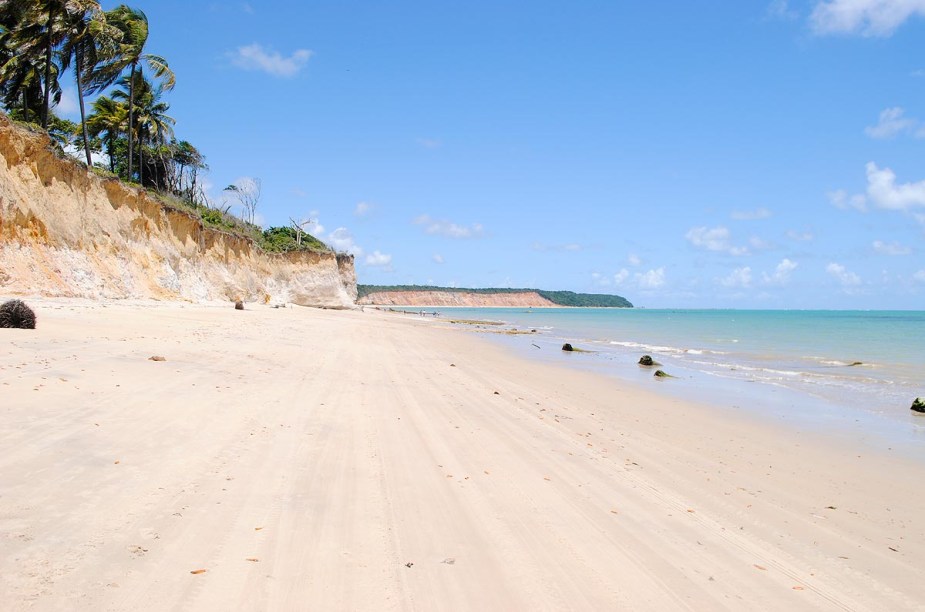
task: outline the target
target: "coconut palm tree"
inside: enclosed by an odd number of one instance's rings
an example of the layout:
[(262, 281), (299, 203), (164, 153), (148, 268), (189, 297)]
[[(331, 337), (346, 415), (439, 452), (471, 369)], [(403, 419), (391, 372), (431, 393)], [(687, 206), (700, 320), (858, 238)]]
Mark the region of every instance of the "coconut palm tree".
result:
[[(140, 71), (134, 74), (134, 78), (123, 78), (119, 84), (130, 91), (116, 90), (113, 94), (114, 99), (129, 102), (129, 136), (137, 139), (139, 159), (139, 183), (144, 184), (143, 157), (143, 149), (146, 144), (157, 146), (165, 144), (173, 135), (174, 119), (166, 114), (169, 109), (169, 104), (161, 99), (164, 89), (161, 85), (153, 87)], [(135, 114), (131, 112), (132, 107), (130, 101), (133, 96), (135, 100)], [(129, 162), (131, 167), (131, 148)]]
[(62, 18), (62, 25), (65, 29), (66, 35), (59, 54), (61, 69), (65, 70), (69, 67), (72, 57), (74, 61), (74, 79), (77, 87), (84, 147), (88, 166), (92, 165), (86, 121), (84, 98), (84, 87), (90, 80), (97, 65), (102, 61), (115, 53), (116, 45), (122, 38), (121, 30), (107, 25), (103, 11), (95, 0), (72, 0)]
[[(99, 91), (115, 83), (126, 69), (130, 69), (128, 81), (129, 88), (128, 97), (129, 126), (134, 126), (136, 73), (141, 74), (146, 64), (155, 77), (160, 80), (162, 92), (173, 88), (175, 84), (175, 76), (164, 58), (143, 52), (148, 39), (148, 23), (146, 15), (142, 11), (122, 5), (106, 13), (107, 22), (121, 31), (122, 37), (118, 51), (109, 62), (104, 63), (95, 72), (91, 92)], [(133, 150), (135, 136), (130, 128), (128, 132), (129, 152), (128, 178), (132, 178)]]
[(104, 140), (106, 147), (106, 151), (110, 161), (110, 171), (115, 173), (116, 140), (127, 130), (127, 117), (128, 113), (127, 106), (118, 102), (112, 98), (105, 96), (100, 96), (93, 103), (93, 112), (87, 119), (87, 129), (90, 135), (99, 137), (105, 134)]

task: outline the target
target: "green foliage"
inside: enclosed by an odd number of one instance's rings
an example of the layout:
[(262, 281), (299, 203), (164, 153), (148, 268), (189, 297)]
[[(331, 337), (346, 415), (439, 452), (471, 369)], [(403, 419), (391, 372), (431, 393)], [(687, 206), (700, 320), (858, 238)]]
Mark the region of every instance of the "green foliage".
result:
[(484, 294), (504, 294), (534, 292), (546, 299), (560, 306), (569, 307), (592, 307), (633, 308), (632, 304), (622, 296), (605, 294), (586, 294), (567, 291), (550, 291), (534, 289), (516, 288), (454, 288), (431, 286), (405, 285), (388, 286), (368, 285), (358, 285), (358, 297), (362, 298), (373, 293), (381, 292), (424, 291), (433, 291)]
[(265, 251), (274, 252), (284, 252), (298, 250), (327, 251), (330, 250), (328, 246), (313, 236), (304, 232), (301, 235), (301, 244), (299, 244), (296, 230), (290, 227), (270, 227), (262, 233), (262, 239), (261, 246)]

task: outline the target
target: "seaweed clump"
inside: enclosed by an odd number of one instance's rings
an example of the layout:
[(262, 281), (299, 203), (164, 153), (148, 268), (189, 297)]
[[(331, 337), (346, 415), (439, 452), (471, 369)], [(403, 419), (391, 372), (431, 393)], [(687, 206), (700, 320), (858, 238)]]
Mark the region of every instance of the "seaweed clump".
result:
[(36, 317), (34, 311), (21, 300), (16, 299), (5, 302), (0, 306), (0, 328), (35, 329), (36, 321)]

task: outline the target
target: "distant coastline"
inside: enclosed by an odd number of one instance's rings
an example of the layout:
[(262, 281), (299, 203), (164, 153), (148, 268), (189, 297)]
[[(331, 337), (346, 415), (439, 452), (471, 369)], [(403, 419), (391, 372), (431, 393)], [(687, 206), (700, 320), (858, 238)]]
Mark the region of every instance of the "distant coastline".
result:
[(357, 303), (361, 305), (448, 307), (583, 307), (606, 308), (633, 308), (632, 303), (622, 296), (606, 294), (591, 294), (523, 288), (458, 288), (410, 285), (383, 286), (375, 285), (357, 285), (358, 293)]

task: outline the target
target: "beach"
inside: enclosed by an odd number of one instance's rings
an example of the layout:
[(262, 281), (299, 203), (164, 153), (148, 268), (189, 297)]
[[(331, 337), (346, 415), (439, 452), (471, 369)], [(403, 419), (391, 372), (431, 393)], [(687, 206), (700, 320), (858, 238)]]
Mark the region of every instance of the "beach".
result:
[(0, 329), (0, 607), (7, 610), (925, 610), (925, 585), (920, 576), (925, 557), (925, 464), (883, 448), (689, 401), (648, 386), (525, 358), (462, 327), (431, 317), (248, 304), (239, 312), (228, 303), (27, 299), (39, 316), (35, 331)]

